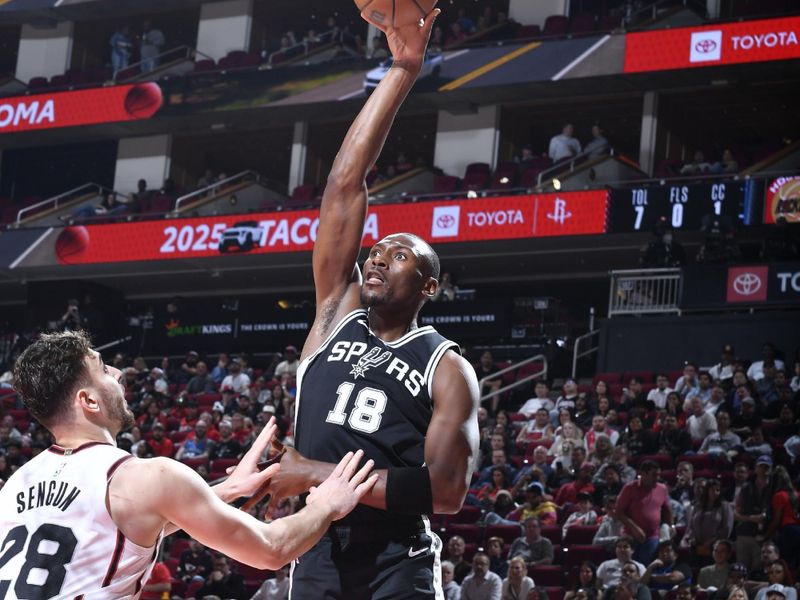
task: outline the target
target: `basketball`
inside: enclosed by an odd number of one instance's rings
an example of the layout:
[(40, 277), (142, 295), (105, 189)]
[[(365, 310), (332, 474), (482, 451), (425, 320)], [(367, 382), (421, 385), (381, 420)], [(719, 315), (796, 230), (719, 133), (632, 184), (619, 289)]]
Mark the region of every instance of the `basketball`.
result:
[(70, 226), (61, 231), (56, 240), (55, 248), (56, 256), (61, 264), (72, 264), (76, 263), (81, 255), (85, 252), (89, 245), (89, 234), (87, 229), (83, 226)]
[(355, 3), (363, 18), (377, 27), (382, 29), (386, 27), (400, 27), (420, 22), (435, 6), (438, 0), (355, 0)]
[(160, 87), (155, 82), (149, 82), (134, 85), (128, 92), (124, 101), (125, 110), (131, 116), (137, 119), (149, 118), (158, 111), (162, 104), (162, 95)]

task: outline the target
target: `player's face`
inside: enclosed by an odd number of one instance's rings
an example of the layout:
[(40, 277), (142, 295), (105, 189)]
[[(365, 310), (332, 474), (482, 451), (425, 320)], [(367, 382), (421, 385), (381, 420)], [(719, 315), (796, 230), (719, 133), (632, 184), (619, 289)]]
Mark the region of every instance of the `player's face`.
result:
[(130, 428), (135, 422), (133, 413), (127, 405), (125, 398), (124, 376), (120, 370), (103, 362), (101, 355), (92, 349), (90, 356), (86, 358), (88, 371), (92, 387), (98, 393), (104, 407), (104, 411), (111, 423), (118, 427), (120, 431)]
[(399, 234), (386, 237), (371, 249), (363, 269), (363, 282), (361, 290), (361, 301), (364, 306), (397, 305), (395, 304), (414, 306), (423, 298), (422, 294), (435, 292), (435, 285), (427, 290), (426, 285), (432, 280), (423, 274), (424, 262), (422, 257), (424, 249), (419, 242), (410, 237)]

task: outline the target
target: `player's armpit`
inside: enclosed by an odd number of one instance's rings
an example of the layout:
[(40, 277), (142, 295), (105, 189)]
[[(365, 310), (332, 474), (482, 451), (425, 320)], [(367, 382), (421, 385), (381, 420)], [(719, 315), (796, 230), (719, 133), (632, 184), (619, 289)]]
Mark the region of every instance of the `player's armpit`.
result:
[(475, 458), (478, 452), (479, 436), (477, 417), (479, 398), (478, 384), (472, 367), (465, 359), (451, 351), (445, 354), (434, 373), (432, 389), (433, 415), (426, 434), (425, 459), (431, 478), (434, 511), (438, 513), (454, 513), (461, 509), (468, 487)]

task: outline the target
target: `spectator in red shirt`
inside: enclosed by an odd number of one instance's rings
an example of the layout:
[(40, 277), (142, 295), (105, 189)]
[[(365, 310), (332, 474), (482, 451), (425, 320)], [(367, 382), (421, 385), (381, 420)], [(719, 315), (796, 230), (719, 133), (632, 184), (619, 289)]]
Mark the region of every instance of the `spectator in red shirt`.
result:
[(619, 520), (623, 522), (625, 529), (634, 540), (636, 544), (634, 559), (643, 564), (650, 564), (655, 556), (659, 540), (659, 532), (662, 522), (673, 526), (673, 518), (669, 502), (668, 487), (664, 484), (658, 482), (660, 471), (659, 465), (654, 461), (646, 460), (639, 465), (639, 479), (625, 485), (622, 490), (617, 501), (617, 512)]
[(594, 494), (595, 488), (592, 483), (592, 479), (594, 472), (594, 466), (590, 463), (583, 463), (580, 467), (576, 475), (575, 481), (564, 484), (558, 490), (555, 497), (555, 503), (561, 507), (568, 505), (576, 504), (578, 500), (578, 494), (584, 492), (590, 495)]
[(155, 456), (166, 457), (173, 457), (175, 449), (172, 440), (165, 435), (165, 429), (163, 423), (157, 423), (153, 425), (152, 432), (152, 437), (148, 442)]
[(154, 567), (150, 577), (144, 585), (142, 589), (141, 600), (161, 600), (165, 591), (168, 598), (171, 591), (171, 574), (166, 565), (162, 562), (157, 562)]
[(771, 503), (772, 513), (772, 518), (765, 536), (767, 540), (777, 533), (776, 540), (781, 556), (789, 558), (796, 557), (800, 548), (800, 500), (787, 471), (784, 467), (779, 466), (774, 469), (773, 480), (773, 495)]

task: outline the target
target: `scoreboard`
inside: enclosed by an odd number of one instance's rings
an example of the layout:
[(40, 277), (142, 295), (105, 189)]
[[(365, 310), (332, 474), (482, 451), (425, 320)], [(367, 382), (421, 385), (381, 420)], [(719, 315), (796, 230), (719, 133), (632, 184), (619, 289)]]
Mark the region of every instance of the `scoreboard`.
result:
[(742, 181), (721, 181), (713, 183), (705, 183), (662, 185), (612, 190), (610, 231), (618, 233), (627, 232), (652, 231), (657, 221), (662, 218), (675, 230), (701, 230), (704, 217), (711, 215), (726, 217), (735, 225), (749, 224), (749, 183)]

